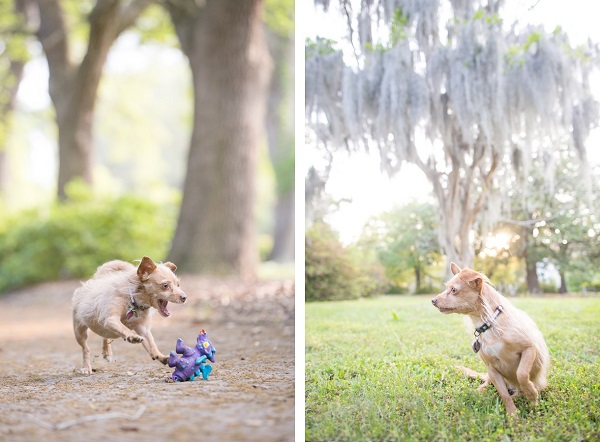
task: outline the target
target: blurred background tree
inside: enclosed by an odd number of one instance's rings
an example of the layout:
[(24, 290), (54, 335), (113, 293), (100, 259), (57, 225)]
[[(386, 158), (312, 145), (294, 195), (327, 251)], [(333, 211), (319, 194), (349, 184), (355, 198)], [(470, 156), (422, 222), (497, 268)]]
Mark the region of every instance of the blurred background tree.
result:
[(305, 297), (306, 301), (317, 301), (354, 299), (376, 295), (386, 290), (387, 284), (380, 264), (376, 261), (365, 259), (364, 249), (357, 247), (347, 247), (341, 243), (337, 233), (326, 223), (317, 220), (306, 232), (305, 239), (305, 272), (306, 288)]
[[(94, 4), (87, 2), (71, 3), (57, 0), (19, 0), (27, 5), (24, 7), (36, 9), (39, 25), (36, 34), (44, 51), (48, 65), (49, 75), (49, 93), (54, 106), (58, 132), (59, 161), (58, 174), (58, 198), (65, 198), (65, 186), (75, 178), (81, 178), (87, 183), (91, 185), (93, 181), (93, 123), (98, 89), (104, 65), (111, 47), (120, 34), (130, 27), (149, 4), (150, 0), (133, 0), (127, 3), (116, 0), (99, 0)], [(75, 43), (82, 44), (87, 47), (78, 61), (73, 55)], [(71, 8), (71, 13), (67, 15), (67, 7)], [(87, 41), (81, 35), (87, 35)], [(69, 24), (69, 19), (76, 20)], [(86, 27), (84, 21), (90, 23)], [(78, 28), (85, 25), (85, 29)]]
[[(0, 267), (10, 268), (11, 278), (0, 273), (0, 291), (45, 279), (89, 276), (102, 261), (118, 258), (130, 261), (152, 252), (159, 261), (173, 255), (182, 271), (255, 278), (259, 258), (290, 264), (294, 254), (288, 239), (276, 241), (276, 204), (293, 194), (293, 92), (293, 3), (289, 1), (248, 2), (242, 10), (236, 2), (162, 2), (148, 1), (0, 0), (0, 74), (7, 78), (0, 93), (0, 179), (4, 186), (0, 187)], [(19, 275), (20, 263), (35, 258), (37, 265), (49, 264), (43, 276)], [(258, 276), (290, 277), (290, 265), (271, 269), (261, 266)], [(182, 231), (174, 242), (176, 225), (187, 225), (211, 237), (192, 241), (196, 233)], [(135, 234), (124, 234), (132, 224), (155, 233), (155, 240)], [(261, 35), (266, 30), (284, 41), (280, 46), (267, 46)], [(277, 75), (272, 75), (271, 51), (277, 52)], [(279, 111), (267, 118), (267, 104), (271, 101)], [(57, 224), (64, 224), (60, 234), (46, 236)], [(75, 266), (68, 254), (86, 256)], [(276, 135), (268, 139), (265, 132), (268, 125)], [(136, 210), (121, 210), (128, 202)], [(37, 246), (23, 244), (29, 237)], [(110, 221), (98, 213), (113, 214)]]
[(295, 143), (294, 90), (288, 86), (294, 84), (295, 72), (294, 58), (295, 54), (294, 25), (294, 0), (265, 0), (265, 17), (267, 41), (274, 64), (274, 70), (270, 87), (267, 114), (267, 129), (269, 152), (275, 176), (277, 198), (274, 213), (273, 244), (267, 259), (275, 261), (293, 261), (295, 253), (294, 243), (295, 239), (295, 181), (294, 177), (295, 157)]
[(385, 275), (392, 284), (391, 289), (397, 293), (410, 291), (414, 293), (431, 293), (437, 289), (440, 282), (437, 266), (442, 259), (436, 231), (436, 219), (435, 206), (429, 203), (415, 203), (402, 206), (373, 218), (365, 225), (362, 236), (357, 243), (363, 244), (367, 241), (375, 246), (378, 258), (385, 270)]
[(262, 0), (253, 0), (240, 3), (234, 0), (200, 3), (174, 1), (166, 3), (183, 51), (190, 63), (194, 89), (194, 106), (193, 129), (181, 210), (169, 256), (183, 271), (222, 274), (234, 274), (249, 279), (255, 276), (258, 257), (255, 240), (255, 181), (259, 144), (263, 142), (268, 88), (271, 76), (272, 64), (265, 41), (261, 22), (263, 7)]
[(29, 35), (32, 19), (31, 12), (25, 6), (24, 2), (18, 1), (0, 0), (0, 28), (6, 34), (12, 34), (10, 39), (5, 39), (0, 50), (0, 175), (0, 192), (5, 191), (6, 177), (6, 145), (11, 127), (12, 114), (16, 104), (17, 91), (23, 77), (25, 65), (30, 57), (26, 43)]

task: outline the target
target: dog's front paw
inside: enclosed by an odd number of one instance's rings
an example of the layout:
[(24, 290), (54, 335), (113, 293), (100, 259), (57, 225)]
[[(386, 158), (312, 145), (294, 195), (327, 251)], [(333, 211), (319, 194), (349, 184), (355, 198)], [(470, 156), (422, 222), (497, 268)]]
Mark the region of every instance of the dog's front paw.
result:
[(161, 355), (155, 355), (157, 356), (153, 356), (153, 359), (158, 361), (165, 365), (167, 364), (169, 359), (167, 356)]
[(138, 335), (130, 335), (126, 337), (126, 341), (130, 343), (139, 343), (143, 342), (144, 338)]

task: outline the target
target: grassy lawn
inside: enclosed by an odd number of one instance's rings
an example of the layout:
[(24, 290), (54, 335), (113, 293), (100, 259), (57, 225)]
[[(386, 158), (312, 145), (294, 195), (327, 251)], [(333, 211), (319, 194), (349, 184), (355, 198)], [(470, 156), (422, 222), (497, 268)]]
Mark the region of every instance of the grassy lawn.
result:
[(471, 349), (472, 329), (466, 326), (462, 315), (442, 315), (430, 303), (431, 297), (404, 297), (388, 296), (368, 300), (306, 304), (306, 441), (397, 441), (413, 440), (442, 441), (446, 440), (499, 441), (561, 441), (600, 440), (600, 298), (519, 298), (510, 301), (531, 315), (544, 334), (551, 356), (549, 386), (542, 392), (538, 405), (534, 406), (523, 397), (514, 399), (519, 412), (517, 417), (508, 417), (494, 387), (489, 385), (481, 395), (475, 391), (479, 381), (469, 380), (453, 366), (459, 364), (484, 372), (486, 367)]

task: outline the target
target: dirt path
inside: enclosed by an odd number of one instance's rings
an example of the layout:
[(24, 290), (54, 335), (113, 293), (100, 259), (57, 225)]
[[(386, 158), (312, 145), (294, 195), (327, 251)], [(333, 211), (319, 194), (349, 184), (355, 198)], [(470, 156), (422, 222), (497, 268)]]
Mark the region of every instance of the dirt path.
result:
[[(0, 440), (15, 441), (114, 441), (179, 441), (202, 440), (225, 441), (292, 441), (294, 437), (294, 289), (291, 282), (265, 282), (249, 287), (226, 281), (209, 281), (184, 275), (180, 278), (190, 300), (184, 305), (170, 305), (171, 317), (167, 319), (154, 315), (153, 333), (159, 349), (165, 354), (174, 349), (177, 337), (181, 337), (188, 346), (194, 343), (200, 328), (205, 328), (217, 351), (217, 361), (208, 380), (180, 383), (166, 383), (165, 379), (174, 370), (151, 359), (142, 346), (119, 341), (113, 342), (114, 362), (108, 363), (101, 358), (101, 339), (91, 332), (89, 341), (95, 373), (87, 377), (76, 372), (81, 365), (81, 353), (72, 333), (70, 296), (79, 283), (74, 281), (46, 284), (0, 297)], [(52, 425), (67, 423), (75, 418), (78, 423), (65, 429), (48, 429), (39, 420)], [(80, 422), (90, 415), (92, 421)], [(110, 418), (98, 420), (99, 415)]]

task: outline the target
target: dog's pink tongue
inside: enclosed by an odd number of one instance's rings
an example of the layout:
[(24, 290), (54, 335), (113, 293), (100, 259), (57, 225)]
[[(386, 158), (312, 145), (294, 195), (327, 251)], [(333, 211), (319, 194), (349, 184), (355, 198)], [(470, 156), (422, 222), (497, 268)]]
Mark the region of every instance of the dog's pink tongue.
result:
[(168, 309), (167, 308), (168, 301), (160, 300), (159, 301), (159, 310), (162, 315), (166, 317), (170, 316), (170, 313)]

